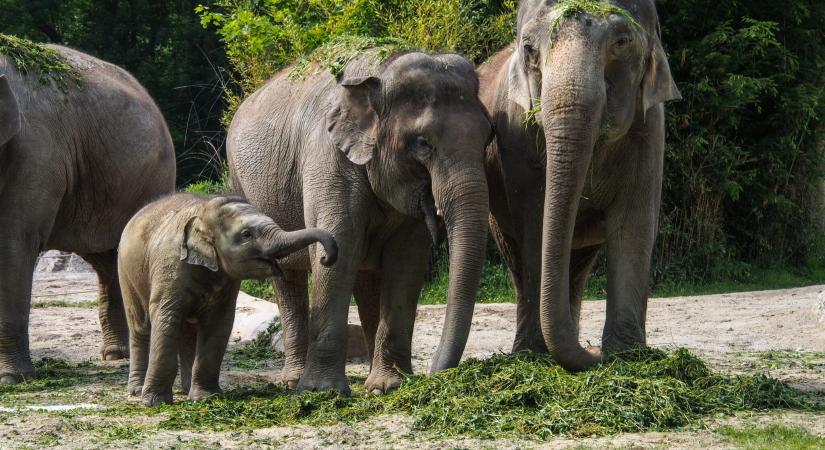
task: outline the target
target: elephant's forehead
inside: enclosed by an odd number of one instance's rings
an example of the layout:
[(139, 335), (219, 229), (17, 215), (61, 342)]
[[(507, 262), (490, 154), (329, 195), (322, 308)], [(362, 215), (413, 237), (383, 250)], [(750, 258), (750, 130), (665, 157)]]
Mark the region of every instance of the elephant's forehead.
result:
[(442, 68), (415, 66), (410, 66), (394, 71), (394, 75), (385, 83), (386, 89), (386, 97), (391, 101), (402, 101), (412, 100), (417, 103), (436, 104), (475, 97), (474, 85), (456, 73), (450, 73), (450, 68)]

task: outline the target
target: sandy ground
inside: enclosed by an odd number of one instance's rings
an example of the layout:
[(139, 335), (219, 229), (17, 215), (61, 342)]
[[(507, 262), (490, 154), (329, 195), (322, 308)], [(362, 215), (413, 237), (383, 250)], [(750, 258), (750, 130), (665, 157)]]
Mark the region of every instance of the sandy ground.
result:
[[(650, 300), (648, 314), (648, 344), (661, 348), (686, 347), (703, 356), (715, 367), (732, 372), (752, 372), (755, 368), (751, 355), (755, 352), (778, 350), (797, 352), (825, 352), (825, 285), (797, 289)], [(389, 416), (350, 426), (268, 428), (246, 433), (159, 432), (132, 442), (120, 442), (124, 446), (137, 445), (148, 448), (177, 446), (188, 447), (266, 448), (273, 446), (292, 448), (392, 447), (421, 448), (465, 447), (528, 448), (582, 446), (596, 448), (611, 446), (682, 448), (727, 447), (719, 437), (708, 429), (667, 433), (628, 434), (604, 438), (572, 441), (562, 439), (541, 443), (530, 441), (478, 441), (470, 439), (435, 440), (425, 433), (410, 431), (411, 418), (401, 416)], [(31, 310), (31, 348), (34, 359), (50, 356), (76, 361), (96, 360), (99, 354), (100, 334), (96, 308), (42, 307)], [(514, 333), (515, 306), (510, 304), (478, 305), (465, 357), (483, 358), (497, 352), (509, 352)], [(47, 412), (0, 416), (0, 448), (25, 444), (38, 447), (37, 435), (47, 430), (57, 435), (57, 446), (95, 447), (95, 440), (74, 441), (59, 417)], [(38, 274), (34, 288), (34, 303), (58, 299), (87, 300), (95, 298), (95, 278), (93, 274)], [(438, 343), (445, 311), (445, 306), (424, 306), (419, 308), (414, 337), (414, 365), (416, 371), (425, 371)], [(760, 365), (757, 369), (804, 389), (825, 391), (825, 364), (821, 359), (814, 366), (796, 369), (794, 364), (773, 368)], [(783, 412), (730, 419), (735, 422), (796, 424), (825, 437), (825, 415)], [(582, 314), (582, 341), (598, 346), (604, 319), (604, 301), (584, 302)], [(364, 362), (350, 362), (347, 373), (365, 375), (368, 369)], [(223, 385), (233, 385), (240, 379), (229, 368), (223, 376)], [(275, 381), (278, 366), (255, 375)], [(350, 322), (358, 323), (354, 307), (350, 312)], [(74, 296), (64, 294), (72, 292), (90, 292)]]

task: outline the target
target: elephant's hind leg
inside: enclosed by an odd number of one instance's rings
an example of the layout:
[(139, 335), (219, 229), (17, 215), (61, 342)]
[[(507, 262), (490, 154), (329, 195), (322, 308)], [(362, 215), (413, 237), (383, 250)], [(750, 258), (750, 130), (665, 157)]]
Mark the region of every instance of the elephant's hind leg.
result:
[(361, 271), (357, 274), (354, 290), (354, 295), (357, 305), (359, 315), (368, 352), (368, 360), (372, 362), (374, 355), (376, 333), (379, 325), (380, 313), (381, 275), (374, 272)]
[(85, 260), (90, 263), (97, 273), (99, 282), (99, 315), (103, 338), (101, 349), (101, 357), (105, 360), (115, 360), (129, 358), (128, 338), (129, 334), (124, 310), (123, 301), (118, 279), (116, 249), (101, 253), (81, 255)]
[(586, 286), (587, 280), (592, 271), (601, 247), (602, 246), (595, 246), (573, 250), (571, 258), (570, 294), (571, 312), (575, 329), (575, 338), (578, 340), (580, 332), (580, 321), (582, 300)]
[(293, 389), (297, 386), (305, 368), (308, 345), (309, 307), (307, 271), (289, 271), (285, 270), (283, 277), (277, 277), (272, 281), (277, 297), (281, 323), (283, 328), (284, 346), (285, 359), (281, 377), (281, 382)]
[(189, 394), (192, 378), (192, 370), (195, 359), (197, 339), (198, 334), (196, 326), (192, 323), (184, 322), (179, 349), (180, 378), (181, 392), (185, 394)]

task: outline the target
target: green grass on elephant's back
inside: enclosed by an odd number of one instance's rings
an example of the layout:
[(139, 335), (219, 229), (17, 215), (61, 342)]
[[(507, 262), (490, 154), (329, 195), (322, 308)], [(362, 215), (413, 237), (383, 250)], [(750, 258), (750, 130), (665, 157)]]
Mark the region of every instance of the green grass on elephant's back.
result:
[(370, 417), (386, 414), (405, 413), (414, 417), (413, 428), (445, 436), (468, 435), (489, 438), (514, 436), (544, 439), (554, 436), (585, 436), (672, 429), (696, 423), (704, 418), (728, 415), (738, 411), (786, 408), (817, 411), (825, 409), (810, 396), (791, 389), (779, 381), (763, 376), (725, 376), (711, 371), (705, 363), (684, 349), (668, 353), (650, 349), (638, 349), (611, 356), (607, 362), (588, 371), (572, 374), (555, 364), (549, 356), (529, 353), (500, 354), (484, 360), (469, 360), (459, 366), (432, 376), (416, 375), (408, 377), (397, 391), (381, 397), (365, 393), (362, 387), (354, 385), (354, 396), (345, 398), (331, 392), (296, 394), (274, 384), (256, 389), (244, 388), (227, 392), (225, 398), (196, 403), (180, 403), (167, 408), (168, 418), (160, 423), (161, 428), (177, 430), (186, 429), (237, 430), (295, 424), (322, 424), (362, 422)]

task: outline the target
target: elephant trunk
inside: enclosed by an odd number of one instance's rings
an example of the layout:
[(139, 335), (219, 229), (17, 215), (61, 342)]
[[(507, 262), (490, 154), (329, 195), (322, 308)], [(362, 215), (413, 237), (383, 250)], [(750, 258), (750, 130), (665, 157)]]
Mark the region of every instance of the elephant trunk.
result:
[(285, 257), (314, 243), (319, 243), (324, 246), (325, 254), (320, 260), (321, 264), (328, 267), (332, 265), (336, 262), (338, 254), (338, 249), (337, 244), (332, 234), (325, 230), (316, 228), (304, 229), (291, 232), (285, 232), (279, 229), (274, 230), (273, 244), (271, 247), (273, 257), (280, 259)]
[(540, 316), (542, 332), (548, 349), (556, 361), (567, 370), (576, 371), (585, 369), (600, 361), (600, 355), (588, 352), (578, 342), (577, 326), (571, 313), (570, 282), (571, 257), (574, 231), (579, 204), (600, 126), (606, 98), (604, 79), (598, 56), (583, 43), (573, 40), (558, 44), (567, 48), (554, 48), (552, 52), (564, 56), (562, 63), (553, 65), (552, 77), (545, 77), (541, 94), (543, 121), (546, 144), (546, 182), (543, 223), (540, 298)]
[(431, 373), (458, 366), (469, 335), (476, 297), (485, 259), (489, 208), (488, 191), (485, 173), (479, 163), (479, 167), (465, 169), (444, 180), (433, 179), (433, 189), (435, 201), (443, 209), (446, 226), (450, 254), (447, 311), (440, 342), (431, 365)]

